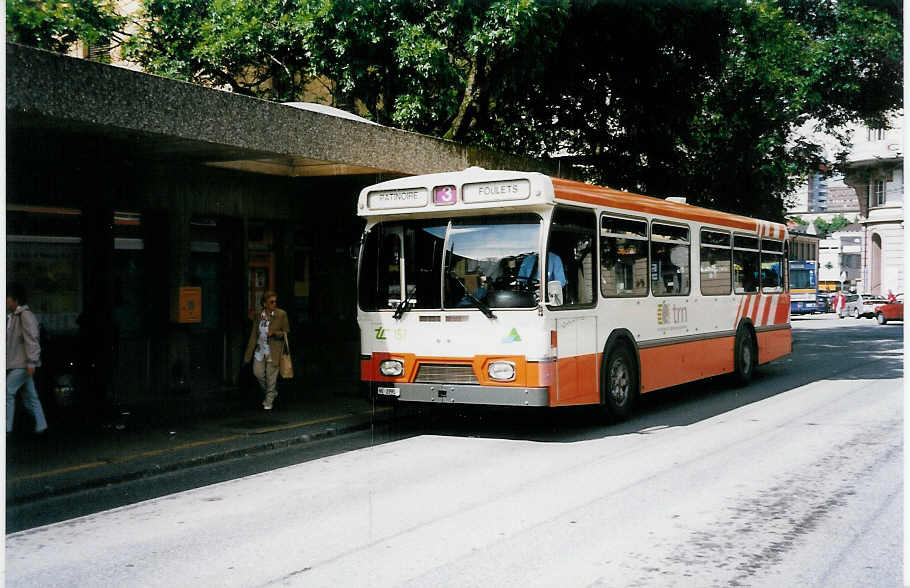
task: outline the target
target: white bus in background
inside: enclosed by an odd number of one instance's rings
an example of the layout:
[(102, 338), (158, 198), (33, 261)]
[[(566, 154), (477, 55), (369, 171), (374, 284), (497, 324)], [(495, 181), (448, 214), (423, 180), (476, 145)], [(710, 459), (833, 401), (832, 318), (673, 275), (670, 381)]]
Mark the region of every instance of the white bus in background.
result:
[(728, 372), (747, 382), (757, 365), (785, 356), (792, 350), (787, 275), (787, 231), (783, 225), (532, 173), (470, 168), (464, 171), (400, 178), (363, 189), (357, 209), (366, 222), (359, 260), (358, 319), (361, 332), (361, 376), (375, 395), (397, 402), (540, 406), (601, 405), (617, 418), (627, 417), (642, 393)]

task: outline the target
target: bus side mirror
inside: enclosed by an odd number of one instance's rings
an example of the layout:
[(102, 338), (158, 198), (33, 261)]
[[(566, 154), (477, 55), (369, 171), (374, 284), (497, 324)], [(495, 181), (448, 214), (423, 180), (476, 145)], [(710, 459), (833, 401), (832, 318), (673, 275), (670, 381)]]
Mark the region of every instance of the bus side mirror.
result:
[(555, 280), (547, 282), (547, 296), (548, 304), (552, 306), (561, 306), (563, 303), (563, 295), (562, 286), (561, 281)]

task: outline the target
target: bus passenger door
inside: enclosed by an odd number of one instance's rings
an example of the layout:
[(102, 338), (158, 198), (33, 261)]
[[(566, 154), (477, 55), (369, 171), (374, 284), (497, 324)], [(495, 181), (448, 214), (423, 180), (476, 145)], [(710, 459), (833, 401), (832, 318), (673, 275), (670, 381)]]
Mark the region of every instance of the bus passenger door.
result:
[(555, 405), (568, 405), (588, 403), (595, 403), (599, 401), (599, 390), (597, 374), (596, 329), (596, 318), (591, 316), (557, 318), (557, 381)]
[[(597, 374), (596, 323), (596, 297), (597, 287), (596, 236), (597, 218), (593, 210), (559, 206), (554, 210), (547, 246), (545, 284), (547, 288), (547, 308), (556, 314), (557, 384), (554, 405), (568, 405), (599, 402), (600, 396)], [(563, 293), (559, 297), (560, 285)], [(553, 296), (549, 295), (552, 286)]]

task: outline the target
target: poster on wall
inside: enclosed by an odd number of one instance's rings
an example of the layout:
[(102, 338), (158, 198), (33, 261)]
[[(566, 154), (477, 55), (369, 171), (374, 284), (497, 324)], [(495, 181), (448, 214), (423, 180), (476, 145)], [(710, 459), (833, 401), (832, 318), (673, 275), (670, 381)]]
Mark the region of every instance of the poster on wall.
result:
[(43, 242), (21, 241), (10, 238), (7, 243), (7, 265), (6, 276), (7, 282), (18, 282), (24, 286), (28, 294), (28, 305), (37, 316), (43, 329), (53, 333), (78, 331), (77, 319), (82, 310), (82, 245), (78, 242)]
[(178, 322), (183, 324), (192, 323), (202, 323), (202, 287), (181, 287), (179, 290), (179, 301)]

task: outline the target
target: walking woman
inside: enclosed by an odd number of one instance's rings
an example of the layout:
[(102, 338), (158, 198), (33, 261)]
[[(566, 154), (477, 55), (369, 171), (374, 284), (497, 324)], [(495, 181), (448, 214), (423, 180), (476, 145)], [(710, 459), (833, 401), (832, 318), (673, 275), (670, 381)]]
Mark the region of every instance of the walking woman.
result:
[(7, 301), (6, 362), (7, 373), (6, 378), (7, 393), (6, 400), (6, 433), (11, 433), (13, 429), (17, 391), (23, 389), (23, 405), (34, 417), (36, 434), (44, 433), (47, 429), (47, 424), (39, 397), (35, 386), (33, 377), (37, 368), (41, 365), (40, 357), (39, 328), (37, 319), (26, 303), (25, 289), (19, 283), (8, 283), (7, 288)]
[(289, 332), (289, 324), (287, 314), (284, 310), (277, 308), (277, 293), (268, 290), (263, 297), (263, 307), (258, 318), (258, 321), (254, 320), (244, 359), (245, 364), (253, 360), (253, 372), (261, 387), (264, 392), (264, 399), (262, 405), (265, 410), (271, 410), (277, 393), (277, 382), (280, 357), (284, 343), (285, 337)]

